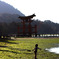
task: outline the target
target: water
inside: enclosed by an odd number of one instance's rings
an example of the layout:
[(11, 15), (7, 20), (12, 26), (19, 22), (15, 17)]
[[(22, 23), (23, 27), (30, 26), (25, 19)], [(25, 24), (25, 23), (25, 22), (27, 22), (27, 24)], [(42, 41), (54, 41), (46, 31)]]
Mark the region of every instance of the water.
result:
[(56, 54), (59, 54), (59, 47), (56, 47), (48, 49), (47, 48), (44, 50), (49, 50), (47, 51), (52, 52)]

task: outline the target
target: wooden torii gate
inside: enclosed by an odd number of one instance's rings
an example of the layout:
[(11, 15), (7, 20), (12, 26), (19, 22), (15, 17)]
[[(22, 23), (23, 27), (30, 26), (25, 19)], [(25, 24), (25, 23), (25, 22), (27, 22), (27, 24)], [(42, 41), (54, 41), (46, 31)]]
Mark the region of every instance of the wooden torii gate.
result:
[[(31, 22), (33, 21), (32, 18), (36, 16), (34, 13), (33, 15), (27, 16), (19, 16), (18, 19), (19, 17), (22, 21), (23, 26), (24, 27), (20, 28), (18, 25), (18, 32), (19, 36), (21, 34), (23, 34), (23, 36), (26, 36), (28, 33), (28, 36), (30, 36), (34, 33), (36, 34), (34, 35), (37, 35), (37, 25), (34, 26), (34, 27), (31, 26)], [(26, 32), (26, 28), (25, 23), (28, 23), (28, 28), (27, 26), (28, 32)], [(20, 29), (24, 30), (21, 32), (23, 33), (20, 32)], [(34, 31), (33, 33), (32, 29), (33, 28), (34, 28)]]

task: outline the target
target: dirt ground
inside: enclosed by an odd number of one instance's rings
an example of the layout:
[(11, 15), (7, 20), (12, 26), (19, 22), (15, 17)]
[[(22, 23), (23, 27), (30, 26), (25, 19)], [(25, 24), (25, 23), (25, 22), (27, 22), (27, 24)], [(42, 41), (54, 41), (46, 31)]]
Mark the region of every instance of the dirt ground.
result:
[(59, 38), (59, 37), (55, 37), (45, 38), (38, 38), (34, 37), (36, 38), (28, 37), (24, 37), (26, 38), (14, 38), (18, 40), (19, 39), (49, 39), (53, 38), (51, 39), (55, 38)]

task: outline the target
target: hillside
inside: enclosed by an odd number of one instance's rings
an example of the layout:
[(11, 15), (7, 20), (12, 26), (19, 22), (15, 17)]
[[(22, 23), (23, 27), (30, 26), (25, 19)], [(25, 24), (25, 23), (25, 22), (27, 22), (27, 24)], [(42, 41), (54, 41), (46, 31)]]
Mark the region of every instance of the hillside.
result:
[(20, 16), (17, 14), (13, 14), (3, 13), (5, 14), (1, 14), (0, 17), (0, 22), (7, 22), (5, 23), (17, 22), (21, 21), (18, 17)]
[(12, 6), (4, 2), (0, 1), (0, 22), (4, 22), (8, 23), (13, 22), (19, 22), (21, 20), (17, 18), (20, 16), (24, 16), (24, 14), (20, 12), (20, 11), (16, 9)]
[(23, 12), (22, 14), (19, 10), (16, 9), (12, 6), (7, 3), (0, 1), (0, 14), (3, 13), (15, 14), (18, 14), (23, 16)]

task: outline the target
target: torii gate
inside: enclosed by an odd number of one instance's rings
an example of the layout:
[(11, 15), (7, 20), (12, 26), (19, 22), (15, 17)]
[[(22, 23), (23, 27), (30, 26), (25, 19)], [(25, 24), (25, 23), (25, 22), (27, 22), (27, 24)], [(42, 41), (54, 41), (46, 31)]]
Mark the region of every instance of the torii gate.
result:
[[(23, 25), (22, 30), (23, 28), (23, 32), (22, 33), (24, 37), (26, 33), (30, 36), (31, 36), (34, 32), (36, 36), (37, 32), (37, 25), (36, 25), (33, 27), (31, 26), (31, 22), (34, 20), (30, 20), (37, 15), (34, 14), (33, 15), (27, 16), (19, 16), (18, 19), (19, 17), (22, 21)], [(26, 32), (26, 28), (25, 23), (28, 23), (28, 27), (27, 30), (28, 28), (28, 32)], [(22, 28), (18, 27), (18, 33), (20, 34), (19, 30)], [(34, 28), (35, 31), (33, 32), (32, 33), (32, 28)]]

